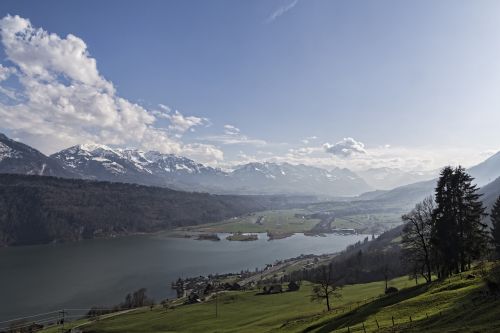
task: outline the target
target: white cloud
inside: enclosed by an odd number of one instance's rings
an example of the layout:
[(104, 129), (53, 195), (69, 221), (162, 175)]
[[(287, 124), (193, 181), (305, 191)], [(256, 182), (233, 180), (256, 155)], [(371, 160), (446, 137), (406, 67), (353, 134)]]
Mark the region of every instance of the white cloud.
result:
[(229, 135), (223, 134), (225, 135), (213, 135), (204, 137), (203, 139), (210, 142), (214, 142), (219, 143), (225, 145), (241, 145), (262, 146), (266, 146), (267, 144), (266, 140), (256, 139), (250, 138), (244, 135)]
[(0, 82), (3, 81), (4, 81), (9, 78), (10, 75), (15, 73), (15, 69), (11, 67), (6, 67), (1, 64), (0, 65)]
[[(181, 134), (194, 127), (206, 123), (207, 119), (191, 116), (187, 117), (176, 111), (173, 115), (167, 105), (159, 105), (160, 111), (151, 111), (118, 95), (112, 83), (104, 78), (98, 71), (95, 59), (91, 57), (83, 40), (71, 34), (63, 37), (32, 26), (29, 20), (16, 16), (6, 16), (0, 20), (0, 37), (8, 60), (12, 63), (12, 67), (0, 66), (0, 84), (14, 74), (21, 88), (16, 90), (15, 95), (8, 87), (0, 86), (0, 92), (14, 100), (13, 104), (0, 101), (0, 127), (8, 129), (47, 154), (75, 144), (84, 143), (103, 143), (113, 145), (134, 145), (143, 149), (154, 149), (166, 153), (182, 154), (185, 149), (189, 153), (201, 155), (205, 152), (211, 160), (223, 158), (221, 154), (211, 145), (187, 145), (178, 140)], [(169, 129), (159, 128), (154, 125), (160, 117), (170, 121)]]
[(164, 111), (168, 113), (172, 112), (171, 111), (171, 108), (169, 106), (162, 104), (158, 104), (158, 108), (159, 107)]
[(317, 140), (319, 138), (316, 136), (310, 136), (308, 137), (307, 137), (301, 140), (302, 143), (307, 145), (308, 144), (312, 142), (313, 141)]
[(367, 154), (363, 143), (357, 141), (350, 137), (348, 137), (334, 144), (326, 143), (323, 146), (326, 152), (330, 153), (336, 156), (346, 157), (350, 157), (357, 154)]
[(168, 127), (172, 130), (181, 133), (183, 133), (195, 127), (208, 123), (208, 119), (194, 116), (186, 116), (182, 115), (179, 111), (176, 111), (172, 114), (166, 114), (165, 116), (171, 121), (171, 125)]
[(291, 10), (298, 4), (298, 0), (293, 0), (293, 1), (276, 9), (271, 15), (267, 18), (266, 23), (270, 23), (274, 21), (278, 18), (283, 15), (287, 12)]
[(240, 129), (232, 125), (227, 124), (225, 125), (224, 126), (224, 133), (227, 135), (239, 135), (240, 133)]
[(261, 146), (265, 146), (269, 144), (265, 140), (250, 138), (247, 136), (242, 134), (240, 129), (233, 125), (227, 124), (224, 127), (224, 133), (220, 135), (213, 135), (204, 137), (203, 139), (210, 142), (214, 142), (219, 143), (225, 145), (242, 145)]
[(183, 146), (183, 154), (188, 157), (198, 162), (213, 166), (217, 166), (224, 159), (224, 155), (222, 150), (221, 150), (215, 146), (207, 144), (197, 143), (192, 144), (187, 144)]
[(15, 63), (26, 76), (48, 81), (52, 81), (62, 74), (73, 81), (112, 92), (114, 91), (113, 85), (102, 77), (98, 72), (95, 59), (89, 56), (85, 42), (72, 34), (68, 34), (65, 38), (61, 38), (55, 34), (51, 34), (43, 30), (32, 27), (30, 21), (17, 16), (6, 16), (1, 21), (1, 37), (8, 59)]

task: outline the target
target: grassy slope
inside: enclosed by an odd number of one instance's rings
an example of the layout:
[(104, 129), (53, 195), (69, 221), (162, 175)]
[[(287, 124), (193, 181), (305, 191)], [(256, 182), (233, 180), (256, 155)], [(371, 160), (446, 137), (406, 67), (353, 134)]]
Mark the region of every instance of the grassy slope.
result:
[[(215, 301), (205, 303), (179, 307), (167, 312), (159, 307), (151, 311), (147, 309), (142, 309), (84, 326), (86, 332), (247, 332), (268, 332), (279, 329), (286, 323), (291, 322), (286, 327), (285, 331), (301, 331), (304, 325), (324, 316), (325, 304), (310, 303), (311, 285), (304, 283), (300, 291), (273, 295), (255, 295), (256, 291), (236, 292), (229, 292), (219, 297), (219, 318), (215, 319)], [(376, 282), (360, 285), (346, 286), (343, 290), (344, 298), (334, 301), (334, 306), (349, 305), (361, 300), (379, 295), (384, 291), (384, 282)], [(415, 284), (406, 278), (399, 278), (391, 281), (391, 285), (401, 288)]]
[[(215, 318), (215, 301), (189, 306), (182, 306), (166, 312), (158, 307), (151, 311), (147, 309), (140, 309), (83, 326), (85, 332), (252, 332), (347, 332), (348, 325), (351, 332), (362, 331), (363, 322), (367, 332), (488, 332), (500, 332), (500, 299), (478, 297), (484, 286), (476, 271), (476, 277), (470, 280), (457, 276), (442, 282), (435, 282), (431, 285), (418, 285), (404, 277), (393, 280), (390, 284), (402, 289), (398, 294), (388, 297), (378, 298), (371, 302), (358, 306), (356, 302), (380, 295), (384, 288), (383, 282), (379, 282), (347, 286), (343, 289), (344, 298), (334, 301), (334, 307), (348, 306), (344, 312), (336, 311), (324, 313), (324, 305), (309, 302), (311, 286), (305, 283), (299, 292), (295, 292), (264, 296), (256, 296), (255, 291), (239, 292), (229, 292), (219, 297), (219, 319)], [(396, 326), (392, 329), (392, 319), (394, 315)], [(410, 315), (412, 319), (411, 327), (409, 323)], [(377, 320), (381, 328), (377, 329)]]
[[(456, 276), (442, 282), (436, 282), (431, 285), (422, 285), (403, 290), (397, 295), (387, 298), (382, 298), (361, 307), (345, 315), (339, 315), (326, 319), (321, 319), (307, 328), (307, 332), (345, 332), (348, 325), (351, 331), (362, 331), (363, 323), (367, 332), (456, 332), (500, 332), (500, 299), (487, 298), (479, 296), (484, 289), (480, 276), (470, 280)], [(394, 317), (396, 326), (392, 328), (392, 317)], [(377, 329), (377, 321), (381, 328)], [(410, 315), (413, 319), (410, 324)]]

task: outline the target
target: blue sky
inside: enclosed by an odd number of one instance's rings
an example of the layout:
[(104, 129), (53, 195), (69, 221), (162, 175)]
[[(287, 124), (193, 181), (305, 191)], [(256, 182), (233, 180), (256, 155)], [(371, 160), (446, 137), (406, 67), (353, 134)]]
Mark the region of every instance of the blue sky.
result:
[[(355, 1), (300, 0), (215, 1), (46, 1), (42, 2), (4, 1), (0, 2), (0, 16), (19, 15), (19, 20), (30, 20), (32, 35), (37, 28), (59, 37), (57, 45), (48, 42), (42, 51), (31, 40), (5, 42), (9, 37), (4, 23), (0, 62), (7, 78), (2, 82), (3, 94), (0, 100), (0, 130), (48, 153), (84, 141), (96, 141), (117, 146), (134, 146), (186, 155), (200, 161), (222, 166), (254, 160), (286, 161), (331, 167), (336, 165), (357, 168), (388, 166), (406, 169), (435, 169), (447, 163), (474, 164), (500, 148), (500, 26), (498, 1)], [(42, 100), (37, 97), (56, 92), (60, 84), (77, 86), (63, 99)], [(67, 53), (75, 45), (85, 51), (85, 59)], [(84, 46), (66, 38), (68, 33), (82, 41)], [(96, 100), (91, 88), (100, 93), (102, 99)], [(96, 59), (95, 67), (87, 59)]]

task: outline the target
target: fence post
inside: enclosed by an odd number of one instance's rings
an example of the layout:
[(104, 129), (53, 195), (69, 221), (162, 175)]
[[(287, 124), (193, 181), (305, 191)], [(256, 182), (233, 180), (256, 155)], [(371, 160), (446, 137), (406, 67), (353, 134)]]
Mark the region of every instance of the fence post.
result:
[(412, 321), (412, 317), (410, 315), (409, 320), (410, 318), (410, 324)]
[(426, 315), (427, 320), (429, 317), (427, 312)]
[(392, 326), (394, 327), (395, 326), (394, 317), (393, 315), (392, 317)]
[(365, 326), (363, 321), (362, 325), (364, 333), (366, 333), (366, 331)]
[(65, 316), (66, 312), (64, 309), (60, 311), (61, 317), (60, 324), (61, 322), (61, 332), (64, 332)]
[(350, 329), (348, 325), (348, 329), (347, 332), (350, 333)]
[(378, 330), (380, 328), (379, 323), (377, 319), (375, 319)]

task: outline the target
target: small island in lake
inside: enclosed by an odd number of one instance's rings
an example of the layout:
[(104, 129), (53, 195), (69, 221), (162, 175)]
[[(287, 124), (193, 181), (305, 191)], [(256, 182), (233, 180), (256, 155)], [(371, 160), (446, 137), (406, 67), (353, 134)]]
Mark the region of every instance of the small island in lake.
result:
[(258, 235), (254, 234), (248, 234), (238, 233), (234, 233), (234, 234), (227, 236), (226, 239), (230, 241), (254, 241), (258, 240)]
[(197, 238), (195, 239), (200, 240), (206, 240), (215, 241), (219, 241), (221, 240), (219, 236), (216, 234), (199, 234)]
[(296, 233), (292, 232), (271, 232), (269, 231), (267, 232), (268, 240), (274, 240), (287, 238), (292, 236)]

